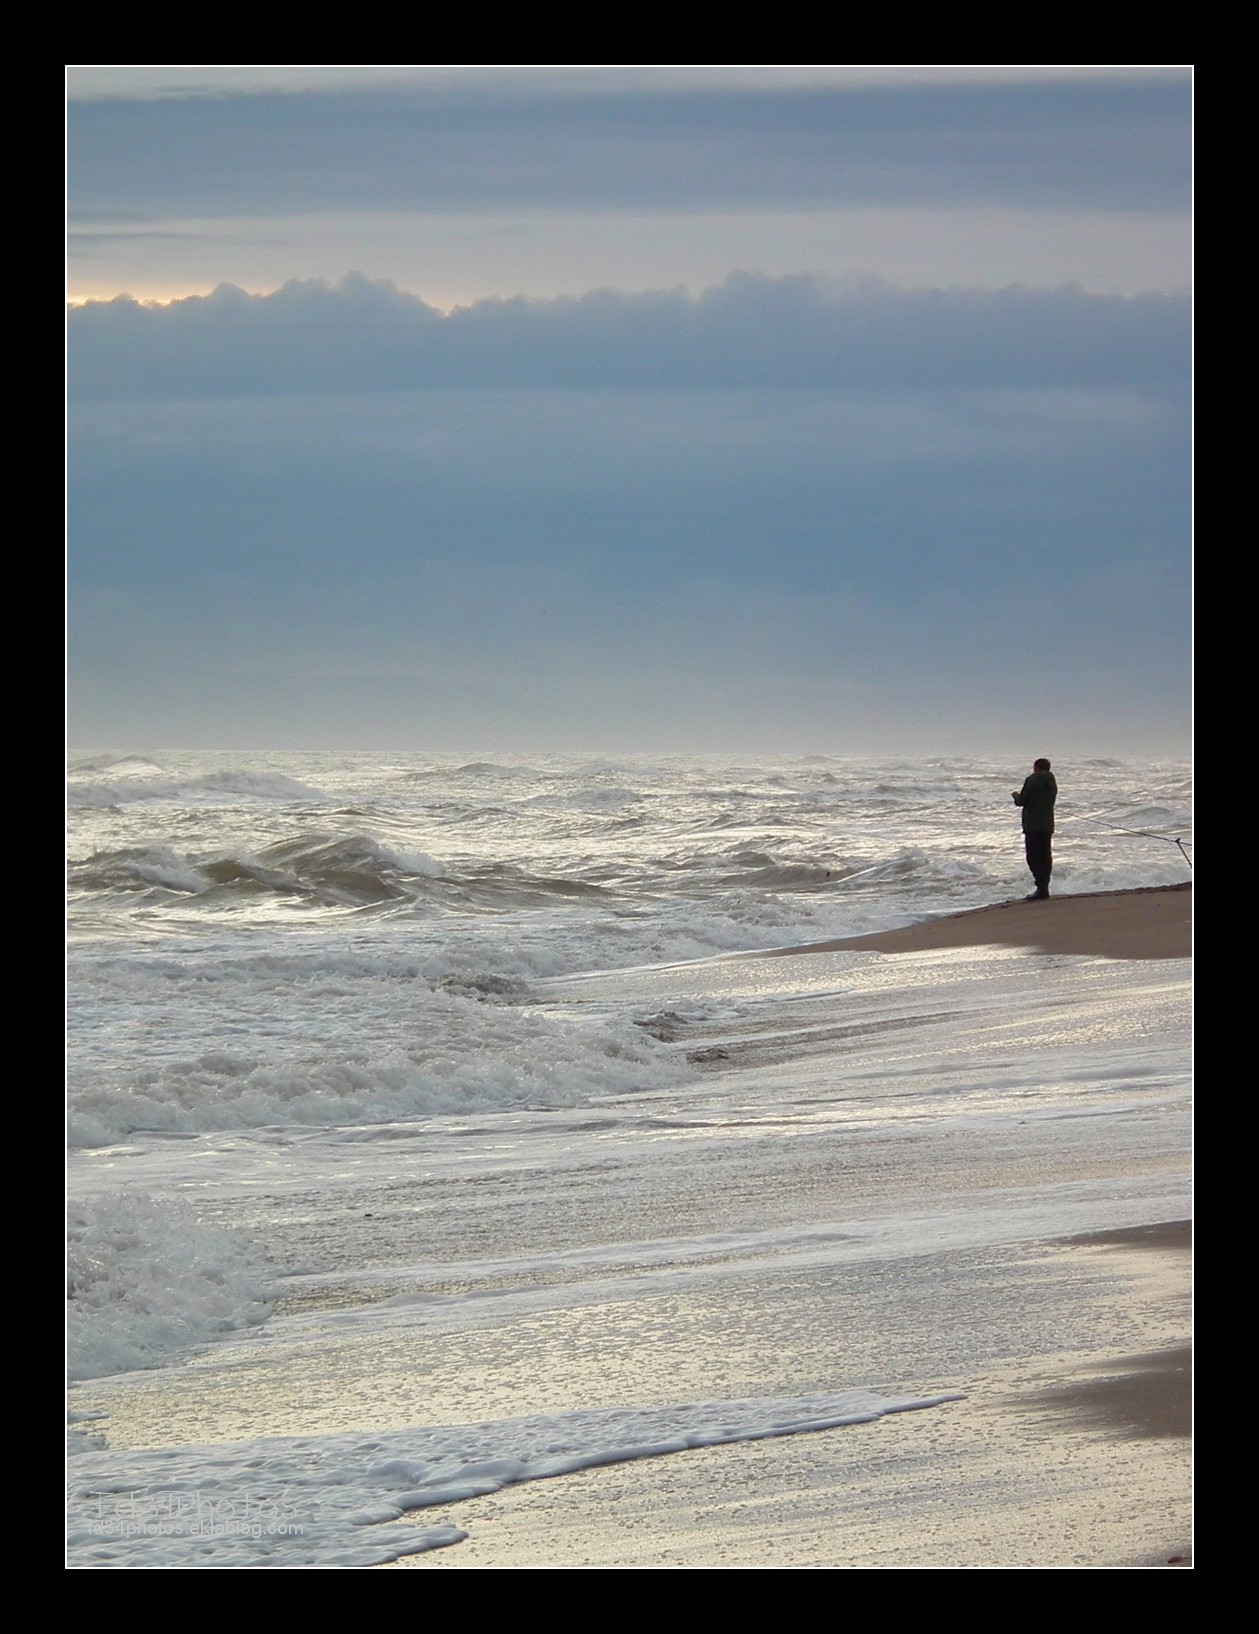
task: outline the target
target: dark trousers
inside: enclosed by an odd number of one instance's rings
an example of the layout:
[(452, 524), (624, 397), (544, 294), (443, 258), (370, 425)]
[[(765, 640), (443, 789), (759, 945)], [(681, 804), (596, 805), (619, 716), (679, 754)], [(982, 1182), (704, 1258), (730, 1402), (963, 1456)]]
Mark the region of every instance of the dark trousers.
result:
[(1027, 864), (1038, 890), (1044, 890), (1048, 888), (1052, 870), (1052, 834), (1048, 832), (1037, 832), (1029, 831), (1024, 834)]

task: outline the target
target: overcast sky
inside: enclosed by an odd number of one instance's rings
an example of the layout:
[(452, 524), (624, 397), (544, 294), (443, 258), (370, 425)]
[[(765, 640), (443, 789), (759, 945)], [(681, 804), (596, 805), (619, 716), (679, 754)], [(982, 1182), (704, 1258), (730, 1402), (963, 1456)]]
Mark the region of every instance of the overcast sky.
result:
[(1183, 748), (1187, 714), (1189, 69), (1174, 65), (531, 65), (71, 65), (69, 69), (71, 740), (79, 747), (341, 747), (1121, 752)]

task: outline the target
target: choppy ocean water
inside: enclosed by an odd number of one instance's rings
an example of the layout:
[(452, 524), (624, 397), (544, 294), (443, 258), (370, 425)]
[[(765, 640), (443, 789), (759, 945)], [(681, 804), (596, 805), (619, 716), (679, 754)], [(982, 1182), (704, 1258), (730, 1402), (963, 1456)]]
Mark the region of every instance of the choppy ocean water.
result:
[[(548, 757), (472, 760), (450, 756), (180, 754), (79, 759), (70, 772), (70, 1342), (76, 1408), (111, 1415), (75, 1422), (76, 1561), (87, 1566), (359, 1564), (454, 1538), (371, 1541), (370, 1516), (419, 1507), (398, 1498), (511, 1479), (557, 1468), (607, 1461), (652, 1438), (754, 1435), (933, 1398), (927, 1389), (850, 1404), (851, 1378), (793, 1405), (736, 1368), (730, 1397), (679, 1406), (665, 1426), (624, 1425), (626, 1381), (606, 1378), (613, 1398), (560, 1395), (518, 1435), (485, 1428), (519, 1421), (500, 1364), (519, 1323), (589, 1312), (628, 1276), (663, 1299), (729, 1274), (872, 1251), (917, 1255), (922, 1246), (1164, 1217), (1180, 1196), (1180, 1175), (1119, 1195), (1099, 1179), (1107, 1151), (1148, 1143), (1150, 1177), (1165, 1175), (1184, 1130), (1183, 973), (1069, 960), (1035, 966), (1011, 951), (919, 965), (911, 992), (886, 963), (844, 955), (743, 964), (713, 957), (855, 934), (1021, 895), (1027, 886), (1011, 790), (1026, 770), (1002, 762)], [(1181, 882), (1189, 871), (1169, 836), (1190, 837), (1185, 765), (1096, 760), (1062, 766), (1055, 886), (1066, 893)], [(902, 1136), (911, 1127), (1022, 1141), (1039, 1123), (1067, 1142), (1087, 1123), (1089, 1159), (1064, 1158), (1073, 1181), (1023, 1190), (990, 1213), (919, 1180)], [(418, 1416), (405, 1359), (440, 1333), (489, 1347), (479, 1392), (445, 1385)], [(852, 1166), (852, 1217), (817, 1216), (797, 1197), (800, 1154), (790, 1135), (808, 1130), (808, 1163)], [(224, 1412), (182, 1413), (192, 1385), (213, 1403), (219, 1369), (258, 1368), (258, 1413), (226, 1437)], [(226, 1440), (270, 1471), (268, 1492), (196, 1484), (197, 1460)], [(300, 1519), (299, 1491), (336, 1485), (357, 1458), (365, 1497)], [(198, 1531), (174, 1491), (200, 1493), (198, 1514), (270, 1519), (274, 1530)], [(126, 1417), (135, 1370), (171, 1385), (156, 1419)], [(889, 1140), (903, 1156), (890, 1189), (866, 1175), (863, 1156)], [(464, 1424), (418, 1461), (404, 1427)], [(188, 1439), (202, 1445), (170, 1488), (170, 1438)], [(298, 1375), (333, 1404), (294, 1414)], [(346, 1409), (347, 1381), (370, 1376), (372, 1407)], [(1025, 1041), (1049, 1037), (1056, 1051), (1052, 1084)], [(753, 1132), (757, 1186), (739, 1186)], [(124, 1491), (138, 1518), (129, 1536), (118, 1503)], [(364, 1453), (370, 1436), (403, 1436)]]

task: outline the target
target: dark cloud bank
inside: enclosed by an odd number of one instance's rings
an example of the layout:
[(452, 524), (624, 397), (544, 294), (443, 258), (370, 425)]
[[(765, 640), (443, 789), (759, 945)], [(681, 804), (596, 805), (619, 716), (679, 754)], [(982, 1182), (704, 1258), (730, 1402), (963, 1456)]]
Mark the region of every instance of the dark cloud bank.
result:
[(1182, 744), (1187, 630), (1187, 302), (1164, 296), (1109, 299), (1072, 290), (928, 291), (741, 276), (702, 296), (596, 294), (568, 301), (494, 301), (445, 317), (386, 284), (296, 285), (256, 298), (231, 289), (161, 308), (114, 300), (71, 313), (71, 736), (76, 744), (758, 748), (887, 749), (1058, 743), (1103, 750)]
[(269, 296), (251, 296), (231, 286), (159, 307), (122, 298), (87, 305), (70, 313), (71, 392), (85, 398), (199, 397), (456, 388), (904, 388), (1006, 386), (1169, 386), (1186, 378), (1189, 299), (1173, 295), (1103, 296), (1075, 290), (903, 290), (874, 280), (838, 285), (807, 276), (780, 278), (738, 273), (697, 298), (680, 291), (633, 294), (604, 291), (558, 300), (485, 300), (445, 316), (415, 297), (353, 275), (334, 285), (292, 282)]

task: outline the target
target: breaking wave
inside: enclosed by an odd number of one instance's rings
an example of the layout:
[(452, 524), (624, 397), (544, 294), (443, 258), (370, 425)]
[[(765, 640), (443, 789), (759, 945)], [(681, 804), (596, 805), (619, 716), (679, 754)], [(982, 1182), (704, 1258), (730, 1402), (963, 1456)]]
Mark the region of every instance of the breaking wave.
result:
[(67, 1304), (68, 1370), (72, 1382), (155, 1365), (216, 1336), (260, 1323), (269, 1313), (268, 1270), (243, 1238), (204, 1223), (187, 1205), (140, 1196), (116, 1195), (86, 1198), (68, 1205)]

